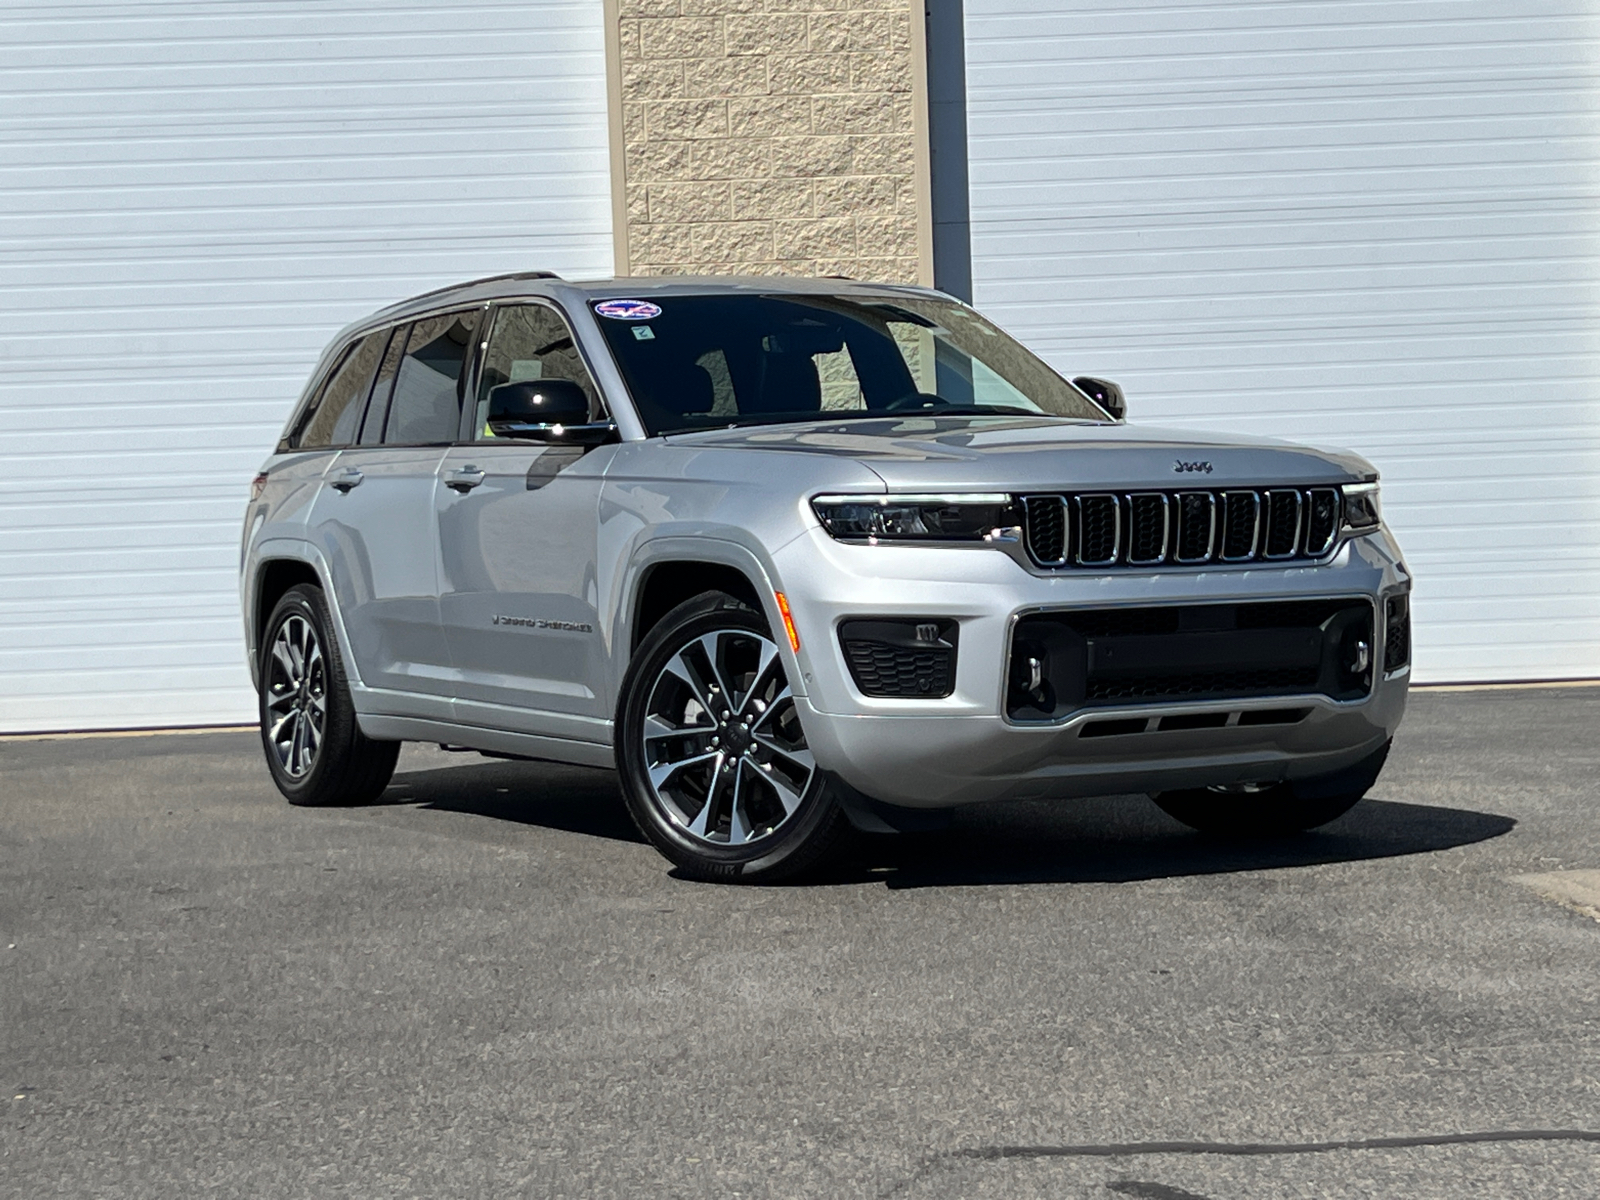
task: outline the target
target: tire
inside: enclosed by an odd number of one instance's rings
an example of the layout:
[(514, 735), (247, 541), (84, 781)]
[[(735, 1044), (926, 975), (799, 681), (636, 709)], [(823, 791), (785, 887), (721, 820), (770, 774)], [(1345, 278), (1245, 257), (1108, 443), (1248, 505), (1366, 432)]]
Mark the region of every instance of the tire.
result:
[(274, 783), (291, 804), (304, 806), (361, 805), (381, 796), (393, 773), (401, 743), (369, 739), (359, 729), (339, 651), (321, 589), (297, 584), (280, 598), (268, 618), (260, 652), (259, 718), (263, 748)]
[(779, 650), (763, 617), (729, 594), (709, 591), (676, 607), (655, 626), (638, 650), (623, 680), (616, 724), (619, 768), (626, 804), (641, 833), (688, 877), (708, 881), (771, 882), (801, 874), (832, 849), (847, 823), (832, 786), (807, 749)]
[(1249, 785), (1192, 789), (1153, 794), (1151, 798), (1169, 816), (1202, 833), (1236, 838), (1281, 836), (1306, 831), (1331, 822), (1354, 807), (1376, 781), (1392, 744), (1387, 741), (1379, 750), (1351, 768), (1326, 776), (1259, 787)]

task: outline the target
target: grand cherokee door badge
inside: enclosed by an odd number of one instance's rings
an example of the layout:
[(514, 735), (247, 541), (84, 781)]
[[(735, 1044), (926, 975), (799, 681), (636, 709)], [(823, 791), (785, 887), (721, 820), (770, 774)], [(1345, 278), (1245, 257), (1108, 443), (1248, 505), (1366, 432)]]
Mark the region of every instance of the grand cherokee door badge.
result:
[(492, 618), (491, 624), (498, 626), (505, 625), (581, 633), (590, 633), (594, 630), (591, 624), (584, 622), (572, 622), (539, 618), (528, 618), (496, 614)]

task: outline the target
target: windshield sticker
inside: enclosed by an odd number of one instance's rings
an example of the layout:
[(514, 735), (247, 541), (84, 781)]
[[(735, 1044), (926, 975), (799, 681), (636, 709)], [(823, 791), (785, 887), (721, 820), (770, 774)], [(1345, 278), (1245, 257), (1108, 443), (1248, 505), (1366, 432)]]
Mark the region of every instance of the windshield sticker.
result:
[(652, 328), (648, 325), (637, 325), (632, 328), (632, 333), (635, 339), (639, 341), (653, 340), (655, 336)]
[(638, 321), (649, 320), (661, 315), (662, 311), (660, 307), (650, 302), (634, 299), (613, 299), (594, 304), (594, 310), (597, 315), (615, 320)]

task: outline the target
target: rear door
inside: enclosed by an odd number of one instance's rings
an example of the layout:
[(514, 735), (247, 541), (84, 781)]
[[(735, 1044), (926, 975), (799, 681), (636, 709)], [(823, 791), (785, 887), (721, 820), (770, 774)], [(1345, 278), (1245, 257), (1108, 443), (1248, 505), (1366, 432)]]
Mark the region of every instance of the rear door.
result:
[[(448, 717), (453, 684), (450, 659), (439, 619), (437, 566), (433, 530), (433, 487), (438, 468), (460, 425), (463, 368), (471, 350), (479, 313), (474, 310), (425, 317), (394, 329), (387, 342), (359, 436), (342, 451), (327, 473), (312, 516), (312, 536), (326, 560), (362, 683), (400, 693), (385, 711)], [(440, 696), (440, 704), (420, 703), (408, 697)]]
[(563, 315), (549, 304), (527, 302), (496, 308), (477, 382), (465, 442), (447, 453), (435, 491), (441, 586), (441, 614), (458, 678), (457, 717), (463, 721), (579, 740), (607, 742), (610, 701), (601, 688), (605, 659), (597, 612), (596, 539), (599, 489), (616, 447), (582, 448), (494, 438), (486, 428), (489, 389), (503, 382), (556, 378), (575, 381), (589, 394), (592, 417), (601, 413), (598, 393)]

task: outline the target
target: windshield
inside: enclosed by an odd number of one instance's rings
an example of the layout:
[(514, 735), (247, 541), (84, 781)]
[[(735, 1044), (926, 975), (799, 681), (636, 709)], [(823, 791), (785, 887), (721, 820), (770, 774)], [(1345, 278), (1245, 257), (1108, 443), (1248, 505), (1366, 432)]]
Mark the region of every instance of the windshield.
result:
[(652, 302), (617, 300), (596, 302), (596, 316), (650, 435), (720, 427), (902, 414), (1046, 416), (1104, 423), (1108, 415), (1023, 346), (969, 309), (955, 302), (920, 298), (850, 298), (791, 295), (690, 295), (662, 297)]

